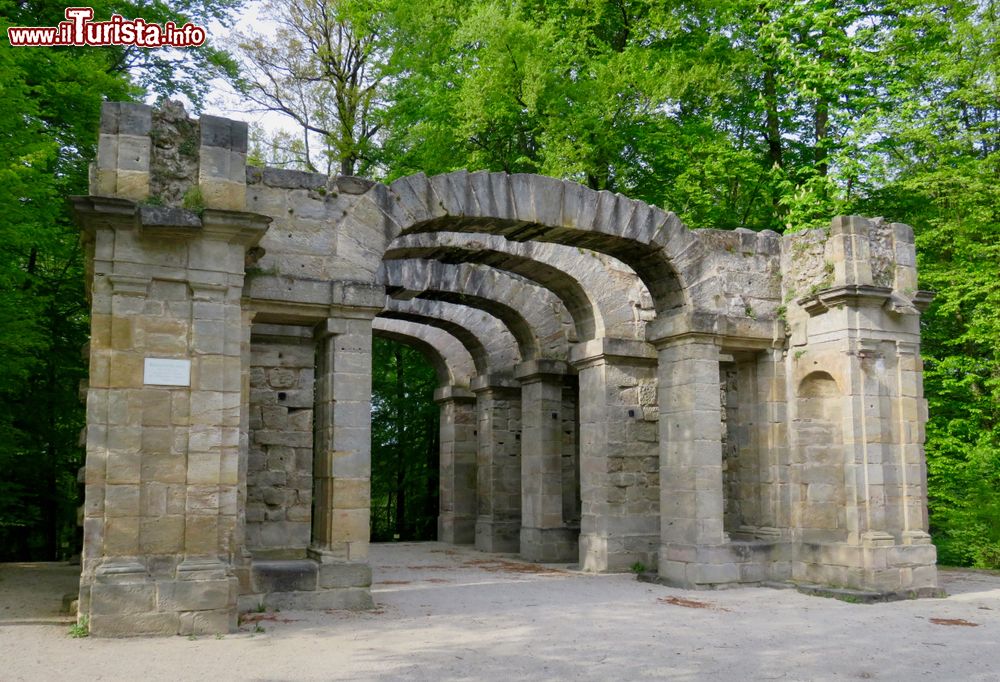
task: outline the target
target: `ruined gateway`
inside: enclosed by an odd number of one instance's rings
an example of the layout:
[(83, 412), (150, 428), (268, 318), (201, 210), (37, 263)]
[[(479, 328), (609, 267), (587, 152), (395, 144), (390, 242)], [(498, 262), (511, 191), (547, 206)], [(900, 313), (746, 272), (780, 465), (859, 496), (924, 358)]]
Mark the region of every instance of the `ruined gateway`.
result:
[(834, 218), (829, 228), (781, 236), (773, 232), (689, 230), (672, 213), (617, 195), (542, 176), (462, 171), (430, 178), (418, 174), (392, 183), (246, 166), (246, 124), (210, 116), (191, 121), (179, 106), (106, 103), (89, 196), (73, 199), (86, 250), (92, 313), (87, 418), (86, 490), (80, 612), (96, 635), (207, 633), (233, 630), (239, 610), (259, 605), (286, 608), (365, 608), (370, 606), (369, 523), (371, 337), (400, 339), (427, 354), (440, 380), (440, 540), (540, 561), (577, 562), (587, 571), (621, 571), (641, 562), (667, 584), (697, 589), (789, 581), (895, 594), (925, 594), (936, 586), (935, 551), (927, 533), (919, 311), (930, 297), (917, 289), (913, 233), (908, 226), (852, 216)]

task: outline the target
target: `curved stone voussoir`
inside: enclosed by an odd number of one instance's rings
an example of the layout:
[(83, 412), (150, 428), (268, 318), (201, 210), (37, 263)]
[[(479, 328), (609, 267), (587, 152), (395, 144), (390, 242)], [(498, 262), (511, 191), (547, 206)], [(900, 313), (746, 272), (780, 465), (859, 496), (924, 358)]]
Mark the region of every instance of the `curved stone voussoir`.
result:
[(516, 341), (501, 320), (479, 309), (442, 301), (416, 298), (408, 300), (389, 299), (379, 316), (392, 319), (402, 319), (440, 328), (460, 340), (473, 359), (477, 373), (502, 372), (519, 362), (520, 355)]
[(441, 329), (409, 321), (378, 317), (373, 320), (373, 335), (402, 342), (421, 352), (435, 368), (439, 385), (449, 385), (468, 386), (476, 373), (472, 358), (462, 344), (453, 336)]
[(642, 340), (645, 321), (653, 315), (652, 302), (646, 287), (631, 268), (613, 257), (583, 249), (545, 242), (513, 242), (497, 235), (479, 233), (435, 232), (399, 236), (391, 244), (384, 254), (387, 260), (425, 258), (447, 263), (477, 263), (519, 275), (549, 289), (563, 302), (573, 319), (578, 339), (582, 341), (608, 336)]
[(418, 297), (455, 303), (481, 309), (502, 320), (517, 341), (522, 360), (544, 357), (563, 359), (568, 351), (568, 343), (575, 341), (575, 332), (570, 315), (561, 301), (552, 292), (525, 279), (487, 267), (468, 264), (451, 264), (413, 259), (385, 261), (379, 273), (390, 295), (399, 298)]
[(667, 310), (685, 305), (683, 279), (671, 264), (674, 248), (685, 248), (690, 245), (683, 240), (671, 239), (680, 228), (675, 216), (648, 205), (608, 191), (597, 192), (570, 182), (531, 174), (475, 173), (457, 171), (432, 178), (419, 174), (398, 180), (391, 185), (388, 193), (369, 189), (371, 196), (393, 220), (408, 215), (395, 236), (440, 231), (484, 232), (520, 242), (535, 240), (594, 250), (617, 258), (629, 265), (642, 279), (653, 297), (657, 310)]

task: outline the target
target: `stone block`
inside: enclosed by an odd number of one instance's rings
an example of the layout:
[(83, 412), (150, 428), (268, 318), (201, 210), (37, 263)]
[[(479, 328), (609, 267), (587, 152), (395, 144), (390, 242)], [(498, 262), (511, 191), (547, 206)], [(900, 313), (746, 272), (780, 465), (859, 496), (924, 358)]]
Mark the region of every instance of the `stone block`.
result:
[(229, 633), (236, 630), (238, 616), (236, 608), (228, 608), (226, 609), (186, 612), (179, 613), (179, 627), (177, 635), (213, 635)]
[(155, 610), (156, 586), (154, 582), (145, 580), (140, 582), (106, 584), (99, 582), (93, 584), (90, 591), (91, 607), (91, 615), (114, 615), (125, 616), (133, 614), (146, 614)]
[(251, 582), (254, 591), (259, 593), (312, 591), (317, 589), (317, 582), (318, 566), (316, 561), (306, 560), (272, 561), (254, 561), (251, 571)]
[(161, 636), (168, 636), (178, 634), (179, 630), (179, 617), (177, 613), (140, 613), (104, 615), (92, 613), (89, 622), (89, 631), (91, 635), (101, 637)]
[(231, 579), (206, 580), (160, 581), (157, 585), (157, 608), (161, 611), (196, 611), (220, 609), (227, 609), (236, 605), (231, 602), (235, 577)]
[(689, 582), (699, 585), (720, 585), (736, 583), (740, 582), (740, 564), (726, 563), (714, 564), (700, 563), (700, 564), (687, 564), (687, 574)]
[(372, 576), (371, 568), (368, 564), (360, 563), (338, 563), (321, 563), (318, 567), (318, 587), (322, 589), (356, 587), (367, 587), (371, 586)]
[(139, 550), (145, 554), (169, 554), (182, 552), (184, 545), (184, 517), (179, 515), (159, 515), (153, 518), (141, 518), (139, 528)]

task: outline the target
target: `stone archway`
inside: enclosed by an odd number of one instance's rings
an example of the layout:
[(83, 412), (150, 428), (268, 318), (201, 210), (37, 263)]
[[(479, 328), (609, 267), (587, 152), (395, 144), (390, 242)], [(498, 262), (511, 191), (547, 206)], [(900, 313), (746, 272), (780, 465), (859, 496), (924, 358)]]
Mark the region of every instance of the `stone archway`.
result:
[[(919, 319), (913, 236), (908, 227), (855, 217), (835, 218), (830, 229), (787, 234), (686, 229), (674, 215), (632, 199), (541, 176), (461, 171), (431, 178), (419, 174), (385, 185), (354, 178), (245, 167), (246, 126), (209, 115), (191, 123), (197, 142), (180, 176), (152, 162), (152, 141), (164, 123), (163, 113), (143, 105), (107, 103), (91, 196), (74, 198), (86, 245), (92, 317), (81, 609), (96, 634), (210, 632), (231, 628), (239, 603), (361, 608), (371, 603), (368, 586), (371, 360), (372, 335), (389, 323), (456, 332), (466, 365), (439, 359), (442, 412), (462, 410), (474, 420), (442, 420), (476, 433), (475, 441), (453, 429), (467, 478), (474, 459), (478, 506), (455, 513), (451, 528), (484, 548), (512, 547), (538, 560), (575, 555), (587, 570), (624, 570), (634, 563), (657, 567), (659, 581), (693, 588), (782, 580), (816, 580), (893, 593), (934, 587), (934, 552), (925, 528)], [(293, 409), (312, 411), (312, 525), (305, 557), (258, 562), (248, 551), (248, 456), (265, 429), (251, 425), (254, 400), (304, 397), (306, 389), (254, 359), (254, 342), (270, 335), (316, 349), (311, 403)], [(843, 434), (844, 532), (822, 537), (803, 521), (841, 498), (822, 499), (821, 483), (794, 497), (817, 439), (793, 423), (822, 416)], [(611, 271), (586, 277), (586, 268), (609, 268), (595, 253), (624, 264), (652, 299), (640, 325), (632, 325), (603, 290)], [(755, 462), (754, 512), (727, 526), (726, 502), (749, 502), (724, 473), (723, 422), (741, 437), (740, 461)], [(581, 501), (578, 545), (571, 540), (563, 473), (563, 421), (566, 412), (576, 412)], [(472, 307), (490, 313), (518, 345), (517, 365), (488, 345)], [(589, 251), (585, 268), (563, 268), (546, 254), (533, 278), (533, 242)], [(448, 262), (461, 250), (445, 236), (459, 232), (503, 241), (467, 262)], [(161, 203), (196, 187), (206, 200), (202, 212)], [(469, 309), (439, 315), (421, 307), (428, 298)], [(479, 285), (467, 290), (455, 274), (485, 268)], [(422, 272), (415, 282), (382, 278), (405, 266)], [(513, 396), (517, 396), (520, 445), (511, 447)], [(842, 396), (836, 406), (821, 372), (835, 378)], [(563, 408), (572, 376), (578, 384), (575, 408)], [(513, 515), (512, 477), (519, 483), (520, 519)], [(553, 302), (553, 315), (540, 314), (535, 299)], [(392, 294), (417, 301), (386, 304), (386, 283)], [(264, 370), (267, 386), (251, 383), (254, 368)]]

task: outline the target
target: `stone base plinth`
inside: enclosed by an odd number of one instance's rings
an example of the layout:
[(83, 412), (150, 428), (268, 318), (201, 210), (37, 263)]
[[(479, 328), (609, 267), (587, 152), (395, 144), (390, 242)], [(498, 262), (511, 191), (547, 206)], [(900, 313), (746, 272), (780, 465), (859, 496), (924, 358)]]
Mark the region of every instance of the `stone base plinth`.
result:
[(520, 556), (528, 561), (558, 563), (567, 563), (576, 561), (578, 556), (578, 530), (569, 528), (557, 528), (549, 529), (527, 528), (522, 527), (520, 531)]
[(476, 519), (471, 516), (462, 516), (451, 513), (444, 513), (438, 516), (438, 528), (437, 541), (452, 544), (474, 544), (476, 540)]
[(737, 541), (715, 546), (664, 545), (660, 549), (658, 573), (658, 583), (692, 589), (709, 589), (733, 586), (784, 582), (846, 589), (881, 595), (912, 594), (920, 596), (933, 593), (937, 585), (936, 551), (932, 543), (922, 541), (899, 545), (890, 537), (865, 538), (860, 545), (841, 542), (818, 543), (765, 541)]
[(581, 533), (579, 540), (579, 562), (582, 570), (590, 572), (624, 572), (632, 570), (636, 564), (641, 564), (647, 570), (656, 570), (658, 555), (657, 549), (659, 542), (658, 534), (610, 537), (606, 535)]
[(519, 520), (505, 521), (499, 521), (483, 518), (479, 518), (476, 523), (475, 532), (475, 549), (482, 551), (496, 553), (518, 553), (520, 548), (520, 533), (521, 529)]
[(791, 578), (792, 544), (784, 542), (756, 541), (737, 541), (719, 545), (703, 546), (672, 544), (660, 546), (658, 570), (660, 583), (690, 589), (715, 589), (745, 585), (758, 585), (765, 582), (780, 582)]
[(220, 563), (187, 567), (182, 563), (173, 579), (154, 578), (143, 570), (117, 570), (113, 567), (99, 569), (93, 581), (81, 587), (81, 604), (87, 604), (81, 614), (88, 617), (90, 635), (116, 637), (150, 635), (187, 635), (220, 634), (234, 631), (237, 626), (237, 606), (238, 582), (235, 576), (229, 575), (226, 566)]
[(860, 545), (844, 543), (801, 543), (797, 549), (791, 578), (796, 582), (839, 587), (885, 594), (922, 590), (937, 587), (936, 548), (929, 541), (910, 544), (898, 544), (891, 537), (877, 540), (864, 539)]
[(339, 609), (360, 610), (374, 608), (370, 591), (371, 579), (371, 569), (368, 564), (349, 562), (320, 562), (312, 559), (279, 561), (255, 561), (251, 570), (251, 592), (240, 595), (238, 604), (240, 612), (258, 609), (262, 606), (269, 609), (306, 610)]

